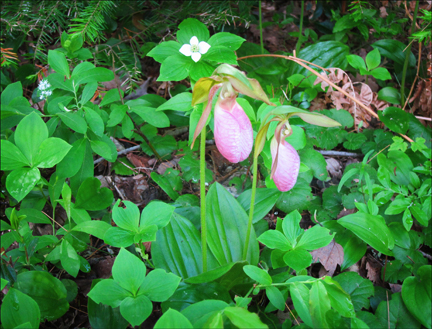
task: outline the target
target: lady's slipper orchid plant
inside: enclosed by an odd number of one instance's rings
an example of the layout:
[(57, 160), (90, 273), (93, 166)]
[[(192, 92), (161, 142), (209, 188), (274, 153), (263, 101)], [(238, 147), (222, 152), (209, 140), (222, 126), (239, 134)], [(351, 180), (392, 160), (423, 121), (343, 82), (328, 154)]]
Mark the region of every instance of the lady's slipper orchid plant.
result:
[(270, 105), (274, 105), (269, 100), (256, 79), (249, 79), (240, 71), (227, 64), (223, 64), (218, 67), (210, 78), (201, 78), (196, 84), (193, 91), (192, 106), (207, 101), (205, 109), (197, 125), (193, 139), (192, 148), (196, 138), (204, 127), (211, 111), (212, 104), (212, 100), (218, 89), (220, 92), (215, 106), (214, 117), (214, 133), (216, 146), (221, 154), (229, 161), (235, 163), (245, 160), (249, 155), (252, 149), (253, 143), (253, 132), (251, 122), (241, 106), (237, 103), (236, 99), (239, 92), (249, 96), (253, 98), (261, 100)]
[[(297, 152), (285, 139), (292, 134), (292, 130), (289, 124), (289, 118), (294, 115), (298, 116), (307, 123), (325, 127), (332, 127), (339, 126), (340, 123), (321, 114), (317, 113), (309, 112), (290, 106), (279, 106), (272, 110), (262, 122), (261, 126), (256, 138), (256, 145), (254, 155), (257, 158), (261, 151), (263, 150), (268, 129), (272, 121), (280, 122), (277, 126), (270, 146), (272, 159), (271, 177), (280, 191), (285, 192), (291, 190), (296, 183), (300, 167), (300, 158)], [(274, 116), (274, 118), (267, 122), (269, 116)]]

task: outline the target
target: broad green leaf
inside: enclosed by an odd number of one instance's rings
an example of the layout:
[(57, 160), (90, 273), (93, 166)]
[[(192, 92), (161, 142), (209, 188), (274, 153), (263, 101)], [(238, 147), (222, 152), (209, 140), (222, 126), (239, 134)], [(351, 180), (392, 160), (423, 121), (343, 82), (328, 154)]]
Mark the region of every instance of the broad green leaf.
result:
[(39, 148), (39, 150), (35, 158), (34, 162), (34, 166), (41, 168), (50, 168), (57, 164), (64, 159), (67, 154), (72, 147), (71, 145), (66, 142), (62, 139), (54, 137), (50, 137), (43, 141)]
[(64, 269), (72, 276), (76, 278), (77, 275), (79, 271), (80, 265), (80, 261), (78, 257), (77, 253), (73, 247), (67, 240), (63, 240), (60, 246), (60, 252), (61, 258), (60, 256), (61, 263)]
[(327, 164), (324, 158), (324, 156), (315, 150), (310, 148), (306, 149), (299, 150), (299, 155), (301, 159), (301, 162), (308, 166), (311, 170), (315, 178), (316, 178), (322, 181), (327, 181), (328, 173), (326, 168)]
[(59, 73), (68, 78), (70, 77), (70, 72), (68, 63), (64, 54), (58, 51), (53, 50), (49, 50), (48, 53), (48, 63), (52, 69)]
[(154, 326), (154, 329), (193, 329), (194, 327), (186, 317), (175, 309), (170, 309), (164, 313), (159, 319)]
[(30, 166), (29, 162), (22, 152), (14, 144), (9, 141), (1, 139), (1, 170), (7, 171), (11, 170), (18, 169), (25, 166)]
[(388, 107), (383, 111), (377, 111), (381, 121), (386, 124), (387, 127), (391, 130), (398, 133), (405, 134), (409, 127), (409, 123), (408, 116), (406, 112), (399, 108), (393, 107)]
[(136, 297), (126, 297), (120, 305), (120, 311), (123, 317), (134, 327), (140, 325), (144, 320), (148, 318), (152, 312), (153, 306), (150, 300), (144, 295), (141, 295)]
[(287, 265), (292, 268), (296, 271), (298, 271), (302, 270), (311, 265), (312, 261), (312, 257), (310, 253), (304, 249), (302, 248), (296, 248), (292, 250), (287, 252), (284, 254), (283, 259), (286, 264)]
[(97, 283), (91, 290), (88, 295), (94, 302), (98, 303), (102, 303), (110, 306), (114, 308), (120, 306), (121, 302), (126, 298), (132, 296), (131, 292), (126, 290), (120, 286), (117, 282), (111, 279), (104, 279)]
[(272, 283), (272, 279), (270, 275), (264, 270), (252, 265), (247, 265), (243, 267), (243, 271), (251, 278), (259, 283), (263, 285), (271, 285)]
[(111, 70), (104, 68), (100, 67), (96, 67), (88, 70), (79, 75), (74, 77), (74, 74), (72, 77), (73, 80), (76, 85), (93, 82), (99, 82), (110, 81), (114, 79), (114, 74)]
[(196, 327), (202, 327), (203, 325), (211, 315), (214, 312), (221, 312), (228, 306), (227, 302), (221, 300), (217, 300), (207, 299), (208, 300), (203, 300), (195, 303), (191, 305), (184, 309), (181, 313)]
[(392, 181), (399, 185), (410, 185), (410, 173), (413, 168), (413, 165), (411, 160), (404, 152), (400, 151), (391, 151), (387, 153), (387, 157), (382, 153), (377, 156), (378, 164), (386, 170), (390, 177)]
[(58, 162), (56, 169), (59, 176), (66, 177), (71, 177), (75, 175), (80, 169), (83, 163), (86, 150), (86, 146), (88, 143), (85, 138), (80, 138), (82, 139), (77, 140), (73, 143), (71, 148), (62, 161)]
[(155, 269), (148, 274), (145, 278), (139, 289), (138, 295), (144, 294), (152, 301), (159, 302), (163, 302), (173, 295), (179, 284), (181, 278), (172, 273), (167, 273), (162, 269)]
[(89, 177), (80, 186), (76, 197), (76, 201), (75, 206), (86, 210), (95, 211), (104, 209), (110, 206), (113, 200), (113, 195), (112, 191), (105, 187), (101, 188), (100, 189), (101, 183), (99, 179), (93, 177)]
[[(3, 91), (1, 94), (1, 104), (3, 105), (7, 105), (14, 99), (19, 97), (23, 97), (23, 89), (22, 84), (19, 80), (17, 82), (9, 84)], [(3, 76), (2, 74), (2, 78), (3, 80)]]
[(288, 251), (292, 249), (293, 247), (286, 237), (280, 232), (276, 230), (268, 230), (262, 234), (258, 237), (258, 241), (262, 243), (268, 247), (272, 249), (278, 249), (284, 251)]
[(140, 105), (136, 105), (136, 106), (131, 107), (131, 111), (137, 114), (138, 115), (145, 121), (156, 127), (161, 128), (169, 127), (170, 124), (168, 116), (163, 112), (157, 112), (156, 108), (152, 107), (144, 106)]
[(104, 241), (108, 244), (119, 248), (126, 248), (132, 245), (135, 241), (134, 239), (136, 234), (128, 230), (125, 230), (118, 227), (110, 227), (105, 233), (103, 237)]
[(378, 67), (381, 62), (381, 56), (378, 49), (375, 49), (371, 51), (366, 55), (366, 63), (369, 71), (370, 71)]
[(305, 231), (305, 232), (301, 237), (296, 247), (301, 247), (308, 250), (313, 250), (321, 248), (326, 246), (333, 240), (334, 234), (332, 235), (329, 230), (325, 228), (318, 225), (315, 226)]
[(165, 176), (160, 175), (155, 172), (151, 172), (151, 177), (164, 191), (174, 202), (179, 196), (179, 194), (175, 191), (174, 190), (169, 181)]
[(367, 243), (373, 248), (386, 255), (393, 255), (392, 250), (394, 247), (394, 239), (384, 220), (381, 216), (375, 216), (361, 212), (359, 212), (343, 217), (337, 221), (338, 223), (351, 231)]
[(312, 287), (310, 293), (309, 301), (311, 318), (312, 318), (313, 328), (329, 328), (326, 319), (326, 313), (331, 309), (330, 303), (330, 299), (323, 283), (319, 281), (317, 281), (312, 284)]
[(309, 327), (313, 327), (313, 325), (310, 311), (309, 310), (309, 298), (310, 292), (306, 285), (302, 283), (298, 282), (293, 282), (290, 286), (290, 295), (293, 301), (295, 309), (304, 323), (306, 323)]
[(301, 216), (299, 212), (295, 210), (290, 213), (286, 216), (282, 222), (282, 227), (284, 235), (285, 235), (293, 247), (295, 247), (297, 243), (297, 237), (301, 234), (303, 230), (301, 229), (299, 225), (301, 218)]
[(88, 107), (84, 107), (86, 120), (90, 128), (96, 135), (101, 136), (103, 135), (104, 131), (104, 123), (101, 117), (97, 112), (92, 109)]
[(197, 37), (199, 42), (204, 41), (208, 41), (210, 35), (208, 30), (205, 24), (196, 19), (192, 18), (187, 18), (180, 23), (178, 27), (177, 35), (176, 35), (179, 42), (181, 46), (184, 44), (190, 44), (190, 40), (193, 36)]
[(180, 43), (173, 41), (167, 41), (161, 43), (152, 49), (146, 56), (153, 57), (155, 61), (161, 63), (168, 57), (173, 55), (178, 54), (181, 47)]
[(349, 64), (356, 69), (358, 69), (358, 70), (362, 68), (362, 69), (367, 70), (366, 67), (365, 62), (362, 57), (361, 57), (357, 55), (348, 55), (346, 58)]
[(9, 174), (6, 179), (6, 187), (8, 191), (18, 202), (22, 200), (26, 195), (28, 195), (40, 179), (41, 177), (40, 173), (38, 168), (20, 168), (16, 169)]
[(117, 226), (126, 230), (134, 232), (138, 232), (138, 229), (140, 214), (138, 207), (133, 203), (129, 201), (123, 201), (125, 208), (119, 206), (120, 201), (119, 199), (113, 207), (112, 212), (112, 217)]
[(100, 239), (104, 239), (104, 236), (107, 230), (111, 228), (111, 225), (103, 221), (90, 220), (92, 221), (87, 221), (79, 223), (72, 229), (75, 231), (84, 232), (92, 235)]
[(111, 112), (109, 116), (109, 119), (107, 123), (107, 127), (111, 127), (115, 126), (121, 122), (125, 116), (128, 109), (128, 105), (119, 105), (113, 104), (111, 107)]
[(215, 33), (208, 41), (208, 43), (212, 46), (224, 46), (234, 51), (238, 49), (245, 40), (245, 39), (242, 38), (234, 34), (226, 32)]
[(179, 53), (171, 56), (165, 59), (161, 66), (160, 73), (159, 77), (158, 77), (157, 81), (179, 81), (185, 79), (189, 74), (189, 70), (192, 63), (192, 59)]
[(403, 212), (409, 207), (411, 203), (410, 199), (405, 197), (401, 194), (400, 194), (396, 196), (396, 197), (390, 204), (385, 211), (386, 216), (387, 215), (392, 215), (399, 214)]
[(404, 303), (413, 316), (423, 325), (427, 328), (431, 328), (432, 311), (432, 304), (431, 300), (432, 296), (432, 267), (429, 265), (424, 265), (417, 270), (416, 277), (410, 277), (405, 279), (402, 285), (402, 298)]
[(228, 47), (222, 46), (211, 46), (207, 53), (203, 55), (203, 59), (205, 60), (214, 61), (220, 63), (224, 63), (233, 65), (237, 65), (237, 58), (234, 51), (230, 50)]
[(266, 294), (270, 301), (275, 307), (281, 311), (283, 311), (285, 308), (285, 299), (279, 289), (273, 286), (268, 286), (270, 287), (266, 287)]
[(60, 280), (59, 280), (47, 272), (41, 271), (28, 271), (20, 273), (17, 277), (17, 280), (15, 284), (15, 288), (35, 300), (39, 307), (41, 321), (45, 320), (50, 321), (57, 319), (64, 315), (69, 308), (69, 305), (66, 299), (67, 295), (66, 289)]
[[(397, 40), (393, 39), (382, 39), (377, 41), (371, 45), (374, 49), (378, 49), (381, 55), (390, 59), (403, 66), (406, 56), (406, 49), (407, 45)], [(413, 53), (410, 50), (409, 57), (409, 67), (416, 67), (416, 59)]]
[(228, 307), (224, 309), (224, 313), (234, 325), (240, 328), (268, 328), (268, 326), (262, 322), (256, 313), (251, 313), (244, 308), (236, 307)]
[(173, 97), (166, 102), (159, 106), (156, 111), (168, 110), (183, 111), (189, 111), (192, 107), (192, 93), (188, 92), (185, 92), (178, 94)]
[[(255, 223), (264, 217), (274, 206), (281, 194), (279, 190), (275, 189), (263, 188), (256, 189), (255, 202), (254, 214), (253, 219), (253, 223)], [(251, 195), (252, 189), (243, 192), (236, 200), (240, 203), (247, 213), (249, 213), (251, 199)]]
[(15, 143), (16, 145), (24, 155), (27, 159), (31, 166), (34, 166), (34, 162), (39, 150), (39, 148), (43, 141), (48, 138), (48, 130), (45, 123), (40, 116), (33, 112), (25, 117), (18, 125), (15, 132), (14, 137)]
[(21, 328), (39, 328), (40, 321), (41, 319), (39, 306), (32, 298), (16, 289), (10, 288), (6, 295), (2, 300), (1, 317), (2, 326), (5, 328), (15, 328), (26, 323), (29, 325)]
[(378, 100), (382, 100), (392, 104), (400, 104), (401, 100), (401, 96), (399, 91), (395, 88), (391, 87), (384, 87), (377, 93), (378, 97)]
[(283, 192), (280, 197), (276, 204), (276, 207), (285, 213), (289, 213), (295, 210), (301, 211), (307, 208), (310, 203), (311, 197), (312, 199), (311, 188), (309, 182), (304, 179), (299, 178), (297, 181), (295, 186), (291, 190), (287, 192)]
[(94, 95), (96, 91), (98, 86), (97, 82), (91, 82), (86, 85), (83, 90), (80, 101), (81, 105), (85, 105), (89, 100), (91, 100)]
[[(108, 90), (104, 97), (99, 105), (101, 107), (109, 104), (113, 102), (121, 100), (120, 99), (119, 89), (115, 88), (114, 89)], [(120, 92), (123, 98), (124, 93), (121, 89)]]
[[(248, 217), (245, 211), (229, 192), (219, 183), (215, 183), (210, 188), (206, 198), (206, 214), (207, 228), (209, 232), (215, 232), (208, 237), (208, 242), (209, 248), (215, 256), (221, 266), (228, 263), (243, 260), (243, 250), (246, 236), (246, 232)], [(246, 259), (252, 265), (258, 264), (258, 243), (253, 229), (252, 228)], [(230, 218), (236, 218), (235, 222)]]
[(140, 224), (141, 227), (145, 226), (156, 225), (160, 229), (166, 226), (171, 218), (175, 209), (176, 208), (166, 203), (157, 201), (152, 201), (144, 208), (141, 215)]
[(380, 67), (371, 71), (370, 74), (375, 78), (381, 80), (387, 80), (391, 79), (391, 77), (390, 73), (386, 68)]
[(146, 270), (144, 263), (136, 256), (131, 253), (122, 247), (116, 259), (112, 268), (112, 272), (114, 280), (123, 288), (131, 292), (135, 295), (143, 282), (145, 278)]
[(324, 284), (332, 306), (339, 314), (345, 317), (355, 317), (355, 313), (353, 303), (351, 300), (350, 296), (340, 285), (337, 281), (334, 281), (330, 276), (326, 276), (322, 282)]
[(85, 134), (87, 130), (87, 124), (83, 117), (78, 114), (79, 113), (73, 112), (58, 112), (57, 114), (65, 125), (75, 131), (82, 134)]
[[(386, 300), (381, 301), (375, 313), (377, 325), (380, 327), (419, 329), (421, 326), (419, 322), (412, 316), (407, 308), (408, 305), (402, 301), (401, 295), (400, 293), (396, 293), (391, 295), (391, 299), (388, 303)], [(420, 314), (423, 316), (427, 316), (427, 313), (431, 314), (430, 310), (426, 310), (425, 305), (422, 305), (423, 309), (426, 313)], [(431, 321), (430, 318), (425, 321)]]

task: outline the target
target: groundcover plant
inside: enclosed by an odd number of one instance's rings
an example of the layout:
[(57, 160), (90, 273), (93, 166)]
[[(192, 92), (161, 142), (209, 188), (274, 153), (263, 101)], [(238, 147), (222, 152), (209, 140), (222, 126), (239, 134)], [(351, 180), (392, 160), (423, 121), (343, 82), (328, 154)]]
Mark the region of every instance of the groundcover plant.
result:
[(1, 328), (431, 328), (432, 239), (431, 234), (431, 4), (427, 1), (299, 1), (293, 2), (253, 1), (90, 1), (4, 1), (1, 5), (1, 287), (2, 291)]

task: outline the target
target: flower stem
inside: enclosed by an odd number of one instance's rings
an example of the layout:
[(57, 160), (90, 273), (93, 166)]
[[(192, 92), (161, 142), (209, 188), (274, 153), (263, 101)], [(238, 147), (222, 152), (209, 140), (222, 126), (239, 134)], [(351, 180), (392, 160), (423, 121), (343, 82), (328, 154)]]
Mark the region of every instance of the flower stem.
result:
[(262, 23), (262, 10), (261, 5), (262, 7), (261, 0), (259, 0), (259, 23), (260, 35), (261, 53), (264, 54), (263, 34)]
[(254, 156), (253, 165), (253, 177), (252, 188), (251, 201), (249, 213), (249, 218), (246, 235), (245, 243), (243, 253), (243, 260), (246, 260), (249, 247), (249, 244), (252, 227), (255, 201), (256, 192), (258, 165), (258, 157)]
[[(411, 42), (406, 50), (405, 58), (402, 75), (401, 88), (401, 92), (400, 90), (401, 96), (401, 104), (403, 105), (405, 102), (405, 96), (404, 91), (405, 87), (406, 71), (407, 71), (410, 54), (412, 44)], [(416, 1), (415, 10), (414, 9), (413, 20), (411, 30), (411, 36), (415, 31), (416, 22), (417, 12), (418, 14), (419, 1)], [(420, 65), (420, 63), (417, 64)]]
[(299, 33), (299, 37), (296, 46), (296, 56), (298, 56), (298, 52), (299, 53), (302, 41), (301, 39), (302, 39), (303, 20), (304, 12), (304, 0), (302, 0), (301, 3), (301, 11), (300, 20)]
[(207, 238), (206, 215), (206, 203), (205, 196), (206, 192), (205, 181), (205, 171), (206, 167), (205, 158), (205, 152), (206, 132), (206, 128), (204, 127), (201, 132), (200, 151), (200, 189), (201, 211), (201, 241), (203, 272), (207, 272)]

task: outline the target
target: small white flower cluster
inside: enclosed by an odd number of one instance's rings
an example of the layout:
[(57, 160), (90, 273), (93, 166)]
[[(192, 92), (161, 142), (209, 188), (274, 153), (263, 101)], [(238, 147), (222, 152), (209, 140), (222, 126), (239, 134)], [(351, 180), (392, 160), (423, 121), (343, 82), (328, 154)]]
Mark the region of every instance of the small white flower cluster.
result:
[(40, 97), (39, 95), (40, 100), (46, 99), (46, 98), (52, 94), (52, 90), (50, 90), (51, 86), (47, 79), (43, 79), (45, 80), (40, 81), (38, 88), (40, 92)]

